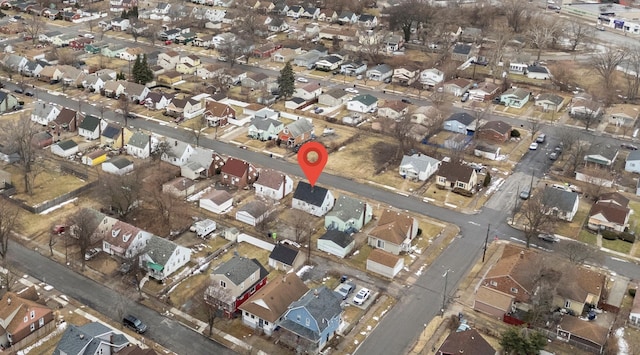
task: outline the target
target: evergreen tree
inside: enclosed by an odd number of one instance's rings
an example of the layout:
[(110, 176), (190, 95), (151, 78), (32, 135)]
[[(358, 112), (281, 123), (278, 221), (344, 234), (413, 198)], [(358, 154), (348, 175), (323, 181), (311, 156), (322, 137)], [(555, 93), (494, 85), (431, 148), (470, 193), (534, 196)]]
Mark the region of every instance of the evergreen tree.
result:
[(545, 337), (541, 333), (534, 331), (529, 331), (514, 327), (510, 327), (507, 331), (503, 332), (501, 337), (500, 344), (504, 349), (505, 354), (518, 355), (524, 355), (537, 354), (545, 347), (547, 342)]
[(288, 61), (280, 72), (280, 75), (277, 80), (278, 85), (280, 94), (280, 96), (286, 99), (292, 96), (294, 92), (295, 88), (295, 81), (294, 72), (290, 61)]
[(127, 9), (123, 9), (123, 10), (120, 16), (123, 19), (128, 19), (129, 17), (129, 15), (126, 10)]
[(138, 8), (139, 7), (135, 6), (129, 11), (128, 18), (131, 19), (137, 19), (139, 17)]
[(117, 80), (126, 80), (126, 76), (121, 70), (121, 72), (117, 74), (116, 79)]
[(140, 78), (142, 70), (143, 70), (142, 65), (142, 60), (140, 56), (139, 54), (136, 58), (135, 62), (132, 69), (132, 75), (135, 83), (140, 83)]
[(146, 54), (143, 54), (141, 61), (141, 71), (139, 79), (140, 84), (145, 84), (152, 81), (154, 79), (153, 72), (150, 67), (147, 58)]

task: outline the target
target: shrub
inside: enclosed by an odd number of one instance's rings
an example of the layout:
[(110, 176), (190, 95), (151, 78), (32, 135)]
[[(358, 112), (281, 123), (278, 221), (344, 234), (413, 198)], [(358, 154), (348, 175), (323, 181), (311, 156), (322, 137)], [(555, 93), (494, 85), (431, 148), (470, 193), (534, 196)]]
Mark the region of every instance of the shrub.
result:
[(630, 289), (629, 288), (628, 292), (631, 297), (635, 297), (636, 293), (636, 289), (632, 289), (634, 288)]
[(517, 138), (521, 137), (521, 135), (519, 131), (515, 129), (513, 129), (510, 134), (511, 137), (513, 138)]
[(602, 237), (607, 240), (614, 240), (618, 239), (618, 235), (616, 232), (608, 230), (605, 230), (601, 232)]
[(636, 240), (636, 236), (628, 232), (623, 232), (618, 235), (619, 239), (620, 239), (627, 242), (634, 243)]
[(487, 172), (484, 179), (483, 184), (484, 187), (486, 187), (490, 185), (491, 181), (491, 176), (489, 172)]

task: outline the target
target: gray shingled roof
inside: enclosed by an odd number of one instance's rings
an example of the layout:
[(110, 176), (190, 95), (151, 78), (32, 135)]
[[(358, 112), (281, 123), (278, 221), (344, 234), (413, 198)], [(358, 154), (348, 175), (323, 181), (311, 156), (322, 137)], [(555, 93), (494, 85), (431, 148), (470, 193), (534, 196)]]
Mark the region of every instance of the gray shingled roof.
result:
[(153, 235), (148, 239), (147, 244), (145, 250), (146, 254), (152, 259), (154, 263), (161, 265), (165, 265), (178, 245), (172, 241)]
[(470, 125), (471, 123), (475, 121), (475, 117), (465, 112), (459, 112), (451, 115), (447, 120), (448, 121), (456, 121), (461, 123), (465, 125), (466, 126)]
[(295, 121), (286, 126), (286, 128), (293, 137), (297, 137), (303, 135), (304, 133), (311, 132), (313, 129), (313, 124), (306, 119), (302, 118)]
[(400, 164), (400, 167), (406, 167), (404, 168), (410, 167), (417, 172), (427, 171), (428, 167), (436, 165), (440, 162), (438, 160), (423, 154), (418, 153), (410, 156), (406, 155), (403, 158)]
[(347, 247), (348, 245), (352, 243), (354, 239), (348, 234), (344, 232), (337, 230), (328, 230), (325, 234), (320, 237), (321, 240), (328, 240), (332, 241), (336, 244), (343, 248)]
[(33, 110), (32, 115), (38, 117), (45, 118), (43, 117), (48, 117), (52, 110), (53, 110), (57, 107), (53, 104), (44, 102), (35, 102)]
[(106, 162), (106, 163), (110, 163), (112, 164), (119, 169), (122, 169), (132, 164), (133, 164), (133, 162), (123, 157), (114, 157)]
[(267, 212), (268, 208), (267, 204), (263, 202), (258, 200), (254, 200), (254, 201), (249, 202), (242, 206), (238, 211), (241, 212), (239, 211), (245, 212), (252, 216), (252, 217), (257, 218), (263, 215)]
[(137, 148), (143, 149), (146, 148), (149, 143), (150, 136), (142, 132), (138, 131), (132, 135), (127, 144)]
[(320, 335), (328, 326), (328, 321), (342, 313), (342, 309), (340, 305), (342, 301), (338, 294), (328, 289), (324, 285), (316, 289), (310, 290), (303, 296), (298, 301), (294, 302), (289, 306), (289, 310), (300, 308), (305, 308), (318, 325), (319, 331), (315, 332), (303, 325), (304, 323), (298, 323), (285, 317), (284, 320), (279, 323), (281, 327), (310, 340), (317, 341)]
[(297, 186), (293, 196), (294, 199), (300, 200), (312, 205), (320, 207), (322, 204), (328, 191), (327, 189), (316, 185), (317, 186), (312, 187), (308, 182), (300, 181)]
[[(91, 322), (80, 327), (70, 324), (59, 341), (52, 355), (71, 354), (94, 354), (102, 342), (108, 342), (116, 347), (121, 347), (129, 343), (129, 342), (123, 334), (115, 333), (114, 330), (98, 322)], [(97, 338), (108, 334), (112, 335), (108, 337), (109, 341)]]
[(275, 120), (255, 117), (255, 118), (251, 120), (251, 124), (255, 127), (260, 130), (268, 130), (271, 125), (275, 127), (282, 125), (282, 122)]
[(543, 192), (542, 201), (543, 205), (549, 208), (555, 207), (562, 211), (571, 211), (575, 204), (577, 198), (578, 200), (578, 194), (574, 192), (568, 191), (563, 190), (551, 187), (547, 187)]
[(267, 270), (263, 267), (257, 259), (250, 259), (238, 256), (234, 256), (233, 258), (222, 264), (212, 271), (213, 274), (226, 275), (227, 278), (236, 285), (238, 285), (244, 281), (253, 273), (257, 270), (260, 270), (260, 279), (261, 279), (268, 274)]
[(78, 144), (72, 140), (67, 140), (58, 143), (59, 148), (63, 150), (64, 151), (71, 149), (78, 146)]
[(269, 256), (269, 258), (283, 263), (287, 265), (292, 266), (299, 252), (300, 251), (285, 246), (281, 244), (277, 244), (272, 251)]
[(361, 217), (364, 209), (365, 203), (361, 200), (349, 196), (343, 195), (336, 200), (333, 210), (327, 214), (327, 217), (334, 216), (339, 219), (343, 221), (347, 221), (351, 219), (357, 219)]
[(98, 126), (100, 122), (100, 119), (96, 117), (91, 115), (87, 115), (83, 120), (79, 127), (79, 128), (87, 130), (93, 132)]

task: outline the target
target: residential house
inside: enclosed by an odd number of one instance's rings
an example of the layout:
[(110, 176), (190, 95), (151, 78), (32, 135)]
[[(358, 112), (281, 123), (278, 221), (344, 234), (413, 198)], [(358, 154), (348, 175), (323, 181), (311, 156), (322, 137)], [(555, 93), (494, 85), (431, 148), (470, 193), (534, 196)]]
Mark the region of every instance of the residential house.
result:
[(270, 42), (263, 45), (253, 49), (252, 54), (253, 57), (260, 58), (260, 59), (269, 58), (277, 51), (281, 48), (282, 48), (282, 45), (271, 42)]
[(474, 156), (480, 157), (491, 160), (496, 160), (500, 159), (500, 153), (501, 147), (482, 143), (478, 143), (474, 148)]
[(266, 87), (270, 83), (272, 79), (267, 75), (263, 73), (257, 72), (249, 72), (245, 78), (241, 80), (241, 85), (248, 88), (255, 89)]
[(17, 151), (16, 147), (7, 146), (0, 144), (0, 160), (10, 164), (16, 162), (20, 160), (20, 156)]
[(585, 166), (594, 166), (600, 168), (610, 168), (618, 157), (619, 151), (618, 147), (605, 143), (595, 143), (590, 146), (585, 155), (583, 159), (585, 162)]
[(13, 54), (9, 54), (4, 58), (3, 62), (4, 66), (11, 70), (11, 71), (19, 73), (23, 71), (29, 61), (27, 58), (19, 55)]
[(529, 100), (530, 96), (530, 91), (520, 88), (513, 88), (506, 91), (500, 95), (500, 99), (501, 103), (508, 107), (518, 108), (522, 108)]
[[(137, 346), (131, 346), (130, 342), (125, 335), (116, 332), (112, 329), (102, 323), (96, 322), (92, 322), (79, 326), (70, 324), (65, 328), (61, 338), (53, 351), (53, 355), (62, 355), (71, 354), (78, 355), (109, 354), (136, 355), (153, 355), (158, 354), (154, 351), (153, 353), (147, 353)], [(129, 352), (129, 349), (137, 349), (139, 352)]]
[(370, 222), (373, 217), (373, 209), (371, 205), (359, 199), (345, 195), (341, 195), (336, 201), (333, 209), (326, 214), (324, 226), (328, 230), (336, 230), (348, 233), (354, 233), (360, 231), (366, 224)]
[(267, 284), (268, 271), (263, 267), (257, 259), (251, 259), (239, 256), (235, 256), (216, 267), (211, 273), (211, 277), (210, 286), (207, 287), (204, 298), (206, 303), (215, 306), (219, 309), (223, 310), (225, 316), (231, 318), (242, 305), (253, 295)]
[(207, 178), (219, 173), (220, 173), (225, 163), (224, 158), (211, 150), (198, 147), (196, 147), (193, 153), (188, 158), (187, 163), (181, 166), (181, 176), (194, 180), (201, 178)]
[(541, 201), (545, 214), (550, 215), (558, 219), (570, 222), (572, 221), (578, 209), (579, 203), (579, 195), (575, 192), (563, 190), (552, 187), (546, 187), (543, 191), (542, 199)]
[[(34, 107), (31, 116), (31, 120), (41, 125), (46, 126), (58, 116), (60, 112), (60, 110), (57, 105), (50, 103), (40, 101), (34, 102)], [(4, 93), (8, 96), (9, 94)]]
[(223, 77), (225, 73), (225, 69), (221, 66), (213, 63), (208, 63), (210, 64), (205, 64), (201, 66), (196, 69), (196, 76), (203, 79), (203, 80), (216, 78), (219, 77)]
[(283, 63), (289, 62), (289, 61), (293, 60), (296, 56), (301, 54), (300, 51), (294, 49), (288, 48), (282, 48), (277, 51), (273, 53), (272, 57), (271, 57), (274, 62)]
[(465, 27), (462, 31), (460, 35), (460, 40), (469, 43), (479, 43), (482, 39), (482, 29), (478, 28), (470, 27)]
[(3, 113), (8, 112), (18, 107), (19, 103), (17, 98), (12, 94), (6, 92), (0, 91), (0, 113)]
[(550, 71), (549, 71), (547, 67), (542, 66), (538, 65), (530, 65), (532, 66), (528, 66), (526, 72), (526, 76), (531, 79), (546, 80), (550, 79), (551, 77)]
[(610, 338), (609, 335), (610, 331), (609, 328), (593, 322), (589, 322), (572, 316), (563, 316), (556, 328), (556, 334), (558, 339), (562, 339), (568, 341), (578, 342), (584, 348), (590, 349), (592, 353), (600, 354), (603, 353), (604, 347), (607, 342)]
[(152, 237), (152, 233), (148, 232), (122, 221), (116, 221), (111, 227), (111, 229), (102, 240), (102, 251), (110, 255), (114, 255), (122, 258), (127, 259), (139, 254), (144, 249), (147, 244), (147, 241)]
[(435, 353), (437, 355), (456, 355), (463, 354), (486, 355), (495, 355), (499, 353), (493, 348), (489, 342), (487, 342), (477, 330), (473, 329), (463, 331), (451, 332), (440, 347)]
[(183, 80), (183, 74), (178, 72), (175, 70), (169, 70), (161, 73), (157, 75), (157, 81), (163, 83), (170, 85), (173, 85)]
[(314, 290), (310, 290), (298, 300), (292, 303), (286, 312), (277, 323), (280, 328), (282, 333), (279, 338), (282, 343), (293, 348), (302, 347), (307, 353), (314, 354), (318, 354), (335, 335), (341, 322), (342, 309), (341, 307), (342, 299), (338, 294), (328, 289), (324, 285)]
[(512, 126), (506, 122), (498, 120), (489, 121), (484, 124), (478, 128), (476, 135), (478, 139), (496, 142), (503, 143), (510, 139), (510, 135), (512, 130)]
[(191, 119), (200, 115), (204, 113), (205, 108), (201, 100), (197, 100), (192, 98), (177, 99), (173, 98), (167, 107), (166, 110), (169, 115), (175, 117), (182, 116), (185, 120)]
[(312, 82), (300, 87), (296, 87), (293, 96), (301, 98), (306, 101), (312, 100), (316, 98), (322, 94), (322, 86), (318, 83)]
[(163, 281), (172, 274), (189, 262), (191, 258), (191, 249), (181, 246), (167, 239), (152, 235), (147, 241), (144, 249), (144, 253), (140, 258), (140, 266), (147, 271), (148, 275), (152, 278), (159, 281)]
[(105, 42), (95, 42), (93, 43), (85, 44), (84, 51), (90, 54), (97, 54), (102, 53), (102, 51), (109, 47), (109, 43)]
[(267, 336), (271, 336), (277, 327), (277, 322), (283, 315), (291, 303), (301, 298), (309, 289), (295, 273), (288, 273), (273, 280), (259, 290), (238, 308), (242, 313), (242, 319), (244, 324), (252, 328), (262, 330)]
[(120, 80), (109, 80), (104, 83), (103, 90), (104, 94), (106, 97), (118, 99), (126, 90), (126, 81)]
[(127, 155), (134, 156), (140, 159), (145, 159), (149, 157), (151, 153), (152, 147), (152, 138), (150, 135), (146, 134), (141, 131), (136, 131), (127, 142), (126, 147)]
[(161, 160), (165, 161), (175, 166), (182, 166), (188, 162), (188, 158), (194, 153), (194, 148), (190, 144), (180, 141), (173, 139), (167, 140), (167, 150), (161, 155)]
[(69, 140), (61, 141), (55, 144), (51, 145), (51, 152), (54, 154), (65, 158), (78, 153), (79, 149), (77, 143), (70, 139)]
[(318, 21), (327, 22), (337, 22), (338, 18), (338, 16), (337, 12), (331, 9), (326, 8), (320, 10), (320, 14), (318, 16)]
[(136, 103), (140, 103), (145, 99), (149, 92), (149, 88), (144, 85), (132, 82), (125, 82), (125, 91), (124, 93), (128, 99)]
[(90, 115), (86, 115), (78, 127), (78, 134), (88, 140), (95, 140), (100, 138), (100, 126), (101, 120), (94, 116)]
[(392, 82), (404, 86), (409, 86), (413, 84), (420, 76), (420, 72), (418, 69), (400, 68), (393, 69)]
[(410, 156), (408, 155), (404, 155), (399, 167), (399, 173), (403, 178), (407, 178), (413, 180), (425, 181), (437, 171), (440, 166), (441, 161), (420, 153), (417, 153)]
[(134, 170), (134, 166), (133, 162), (124, 157), (120, 156), (116, 156), (103, 163), (101, 167), (104, 172), (110, 173), (116, 175), (124, 175)]
[(389, 65), (385, 64), (379, 64), (374, 67), (367, 70), (366, 73), (366, 77), (370, 80), (379, 81), (381, 82), (386, 81), (390, 81), (393, 75), (393, 69)]
[(285, 126), (283, 130), (278, 134), (278, 138), (281, 142), (285, 142), (289, 146), (295, 146), (300, 145), (313, 137), (314, 133), (313, 134), (314, 129), (313, 125), (311, 121), (305, 118), (301, 118)]
[(355, 239), (349, 234), (335, 229), (327, 230), (317, 241), (317, 249), (336, 256), (340, 258), (344, 258), (352, 252), (355, 246)]
[(332, 193), (328, 189), (318, 186), (311, 186), (308, 182), (300, 181), (297, 186), (292, 199), (292, 208), (301, 210), (318, 217), (323, 216), (333, 208), (335, 200)]
[(474, 87), (468, 90), (470, 99), (476, 101), (484, 101), (492, 99), (498, 95), (500, 89), (498, 85), (488, 81), (484, 81), (486, 82), (481, 83), (476, 87)]
[(400, 35), (401, 34), (388, 33), (385, 37), (383, 41), (385, 47), (388, 52), (393, 52), (400, 51), (404, 46), (404, 36)]
[(228, 122), (229, 119), (236, 119), (236, 110), (232, 106), (212, 100), (205, 100), (205, 106), (204, 117), (207, 121), (210, 127), (216, 127), (225, 126)]
[(408, 252), (411, 248), (411, 242), (417, 236), (418, 230), (418, 223), (416, 219), (406, 214), (389, 210), (384, 210), (378, 219), (377, 226), (370, 230), (368, 234), (368, 245), (384, 250), (398, 256), (401, 252)]
[(573, 98), (570, 108), (570, 116), (577, 118), (584, 118), (588, 117), (591, 118), (595, 118), (599, 117), (603, 114), (603, 110), (601, 105), (596, 101), (591, 99), (583, 98)]
[(358, 15), (352, 12), (348, 11), (342, 11), (338, 16), (337, 21), (341, 24), (353, 24), (357, 23), (358, 19)]
[(319, 59), (327, 54), (327, 50), (321, 51), (313, 49), (305, 53), (296, 56), (292, 63), (296, 66), (301, 66), (310, 69), (312, 69), (315, 64)]
[(298, 270), (305, 263), (306, 257), (304, 252), (296, 248), (279, 243), (275, 245), (269, 256), (268, 265), (276, 270), (283, 271), (287, 273)]
[(338, 88), (334, 88), (327, 91), (321, 94), (318, 98), (318, 103), (325, 106), (334, 107), (342, 105), (346, 103), (349, 98), (349, 94), (342, 89)]
[[(100, 140), (101, 145), (107, 145), (113, 148), (117, 148), (124, 147), (124, 142), (131, 134), (129, 130), (125, 128), (119, 126), (114, 123), (107, 123), (102, 130)], [(123, 140), (123, 130), (125, 131), (125, 136)]]
[(224, 213), (232, 208), (233, 200), (233, 196), (226, 191), (222, 190), (211, 190), (210, 192), (206, 193), (200, 198), (199, 203), (199, 207), (207, 210), (217, 214), (220, 214)]
[(176, 65), (175, 70), (179, 73), (187, 75), (195, 75), (196, 71), (201, 65), (201, 61), (199, 57), (195, 55), (184, 56), (180, 57), (180, 62)]
[(467, 79), (461, 78), (456, 79), (445, 82), (443, 86), (446, 93), (452, 94), (457, 97), (460, 97), (472, 87), (473, 83), (472, 81)]
[(27, 62), (27, 63), (22, 70), (22, 71), (25, 76), (33, 77), (37, 77), (41, 70), (48, 65), (44, 62), (39, 60), (32, 60)]
[(224, 185), (239, 188), (243, 188), (254, 183), (258, 176), (258, 171), (253, 165), (245, 161), (231, 157), (229, 157), (221, 170), (222, 177), (220, 182)]
[(267, 26), (268, 31), (273, 32), (283, 32), (289, 29), (289, 24), (283, 18), (275, 17), (276, 18), (272, 18), (269, 22)]
[(120, 54), (124, 52), (128, 49), (128, 47), (126, 43), (113, 43), (106, 47), (101, 50), (101, 54), (106, 57), (109, 58), (120, 58)]
[[(489, 286), (487, 282), (486, 284), (481, 285), (476, 292), (473, 308), (474, 310), (488, 315), (495, 318), (500, 319), (507, 313), (512, 312), (514, 308), (515, 296), (511, 294), (503, 292)], [(493, 281), (496, 286), (498, 281)]]
[(626, 159), (625, 167), (625, 171), (637, 173), (640, 173), (640, 150), (630, 151)]
[(474, 192), (478, 182), (477, 179), (477, 174), (475, 170), (469, 166), (456, 162), (442, 162), (436, 174), (436, 186), (443, 189), (450, 189), (456, 192), (460, 191), (461, 193), (470, 194)]
[(303, 6), (293, 5), (295, 6), (290, 6), (286, 13), (287, 17), (290, 17), (296, 19), (300, 18), (304, 10), (302, 7)]
[(55, 38), (62, 35), (63, 33), (59, 31), (55, 30), (53, 31), (46, 32), (44, 33), (40, 33), (38, 36), (38, 41), (40, 42), (51, 43), (53, 40)]
[(60, 81), (62, 78), (64, 73), (59, 69), (57, 65), (51, 65), (43, 68), (38, 75), (38, 80), (41, 81), (45, 82)]
[[(628, 321), (631, 325), (636, 327), (640, 327), (640, 297), (634, 297), (629, 316)], [(636, 289), (637, 291), (637, 287), (636, 285)]]
[[(47, 131), (43, 131), (37, 133), (33, 136), (32, 143), (35, 147), (41, 148), (41, 149), (53, 144), (53, 138), (52, 134)], [(13, 158), (10, 153), (9, 157), (3, 153), (3, 147), (4, 146), (0, 145), (0, 160), (10, 163), (14, 162)], [(18, 158), (17, 153), (16, 153), (15, 157)]]
[(343, 61), (343, 57), (338, 54), (330, 54), (332, 55), (325, 56), (319, 59), (315, 64), (315, 69), (322, 71), (334, 71), (339, 68)]
[(588, 217), (588, 223), (587, 225), (589, 229), (598, 231), (605, 230), (612, 230), (618, 232), (623, 232), (629, 225), (629, 219), (631, 214), (631, 210), (628, 206), (629, 200), (619, 193), (615, 192), (600, 195), (597, 202), (593, 204)]
[(382, 249), (374, 249), (369, 255), (366, 262), (366, 270), (373, 272), (388, 278), (393, 279), (404, 267), (404, 258), (398, 255), (395, 255)]
[(142, 55), (145, 53), (143, 49), (138, 47), (129, 47), (118, 53), (117, 57), (120, 59), (130, 62), (131, 62), (135, 61), (138, 57), (142, 58)]
[(635, 125), (636, 120), (638, 116), (638, 109), (636, 105), (619, 104), (617, 105), (613, 105), (608, 111), (608, 121), (613, 124), (619, 127), (621, 126), (632, 127)]
[(527, 71), (527, 67), (529, 67), (529, 64), (525, 62), (521, 61), (516, 58), (515, 61), (509, 63), (509, 73), (514, 74), (516, 74), (525, 75)]
[(424, 87), (431, 88), (438, 86), (444, 81), (445, 73), (440, 70), (436, 68), (429, 68), (431, 69), (426, 69), (421, 72), (419, 78), (420, 82)]
[(379, 117), (390, 118), (395, 120), (399, 120), (405, 117), (408, 112), (409, 106), (408, 104), (399, 100), (385, 100), (384, 103), (379, 105), (378, 108), (377, 114)]
[(78, 115), (76, 111), (63, 107), (60, 111), (56, 119), (49, 123), (49, 128), (54, 132), (59, 133), (63, 131), (72, 132), (76, 131)]
[(257, 195), (275, 200), (280, 200), (289, 194), (293, 191), (293, 180), (287, 175), (278, 171), (270, 169), (262, 169), (259, 174), (257, 179), (253, 186), (254, 186)]
[(352, 76), (357, 76), (365, 73), (367, 69), (367, 64), (361, 61), (357, 60), (350, 61), (344, 62), (340, 65), (340, 73), (345, 75)]
[(166, 52), (161, 53), (158, 55), (157, 64), (166, 70), (173, 70), (180, 61), (180, 54), (175, 51), (171, 50)]
[(87, 165), (90, 166), (96, 166), (101, 164), (107, 160), (107, 152), (106, 150), (98, 149), (86, 154), (82, 156), (82, 163)]
[(255, 226), (261, 223), (264, 219), (268, 217), (271, 212), (268, 205), (266, 203), (259, 200), (255, 200), (247, 203), (240, 207), (236, 212), (235, 218), (237, 220), (250, 225)]
[(358, 25), (362, 27), (370, 29), (376, 27), (378, 23), (378, 19), (375, 15), (365, 14), (361, 14), (358, 19)]
[(175, 95), (171, 94), (154, 92), (149, 92), (144, 100), (144, 103), (146, 107), (152, 110), (165, 110)]
[(453, 114), (448, 118), (444, 121), (443, 128), (445, 130), (457, 133), (468, 135), (473, 135), (476, 129), (476, 118), (473, 116), (465, 112), (459, 112)]
[(564, 99), (563, 97), (555, 94), (548, 93), (544, 93), (537, 96), (535, 100), (534, 106), (540, 108), (544, 112), (552, 111), (550, 112), (559, 112), (563, 105)]
[(452, 50), (451, 59), (455, 61), (465, 62), (466, 61), (470, 59), (473, 55), (473, 46), (469, 44), (464, 44), (458, 43), (453, 46)]
[(111, 25), (113, 30), (116, 31), (120, 31), (124, 32), (127, 31), (130, 26), (130, 22), (129, 19), (125, 19), (117, 17), (111, 20)]
[(354, 97), (349, 101), (347, 103), (347, 110), (357, 112), (364, 113), (373, 112), (377, 109), (378, 103), (378, 99), (374, 96), (367, 94), (362, 94)]
[(13, 292), (7, 291), (0, 299), (0, 305), (2, 305), (0, 313), (0, 348), (8, 349), (13, 345), (15, 350), (23, 348), (30, 344), (35, 343), (39, 338), (48, 334), (55, 329), (54, 314), (52, 309), (40, 303), (36, 302), (39, 299), (31, 299)]
[(254, 139), (258, 139), (264, 141), (268, 140), (277, 139), (278, 135), (284, 128), (284, 124), (277, 120), (269, 118), (255, 117), (251, 120), (251, 123), (248, 129), (248, 136)]
[(302, 7), (303, 11), (300, 17), (311, 19), (317, 19), (318, 16), (320, 12), (320, 10), (321, 9), (310, 6), (304, 6)]

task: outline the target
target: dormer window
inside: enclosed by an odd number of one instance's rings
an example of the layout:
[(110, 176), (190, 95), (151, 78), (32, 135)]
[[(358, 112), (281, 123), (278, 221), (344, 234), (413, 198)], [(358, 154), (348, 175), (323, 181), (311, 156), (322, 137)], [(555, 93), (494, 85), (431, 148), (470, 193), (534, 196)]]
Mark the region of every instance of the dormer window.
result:
[(131, 234), (129, 233), (124, 235), (123, 236), (123, 242), (129, 242), (127, 241), (131, 238)]
[(35, 317), (35, 311), (32, 310), (30, 313), (31, 320), (32, 319), (36, 318)]
[(114, 229), (116, 230), (112, 230), (112, 237), (114, 237), (114, 238), (118, 236), (120, 232), (120, 229)]

